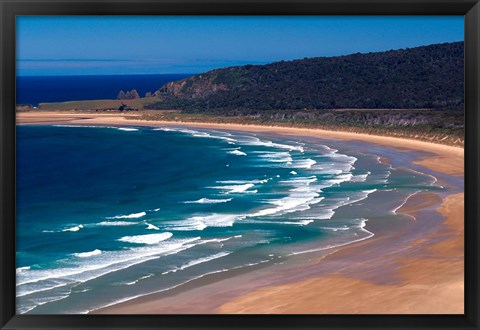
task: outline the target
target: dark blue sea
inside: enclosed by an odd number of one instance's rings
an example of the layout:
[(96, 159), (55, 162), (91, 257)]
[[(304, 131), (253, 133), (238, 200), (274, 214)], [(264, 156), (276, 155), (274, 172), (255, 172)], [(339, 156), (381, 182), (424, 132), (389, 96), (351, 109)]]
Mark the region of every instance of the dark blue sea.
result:
[(17, 313), (66, 314), (84, 313), (155, 292), (165, 292), (212, 274), (227, 276), (233, 271), (250, 269), (288, 262), (291, 258), (370, 238), (375, 234), (364, 227), (369, 219), (381, 217), (386, 220), (404, 216), (395, 212), (413, 194), (438, 188), (433, 177), (382, 163), (376, 154), (346, 146), (341, 148), (302, 138), (256, 135), (248, 133), (164, 127), (89, 127), (56, 125), (52, 126), (17, 126)]
[(58, 102), (80, 100), (109, 99), (116, 99), (117, 95), (120, 90), (129, 90), (136, 89), (142, 98), (147, 92), (154, 92), (165, 83), (185, 78), (192, 74), (153, 74), (151, 75), (106, 75), (84, 76), (20, 76), (16, 78), (16, 104), (28, 104), (35, 106), (43, 102)]

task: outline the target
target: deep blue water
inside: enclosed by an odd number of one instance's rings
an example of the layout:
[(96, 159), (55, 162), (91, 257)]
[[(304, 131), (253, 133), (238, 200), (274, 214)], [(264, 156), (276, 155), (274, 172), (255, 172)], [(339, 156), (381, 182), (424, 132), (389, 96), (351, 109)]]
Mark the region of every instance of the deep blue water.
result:
[(85, 76), (21, 76), (16, 78), (16, 104), (30, 104), (36, 106), (42, 102), (58, 102), (78, 100), (111, 99), (116, 99), (117, 95), (120, 90), (128, 91), (135, 88), (142, 98), (146, 92), (154, 92), (165, 83), (181, 79), (190, 76), (190, 74), (154, 74), (150, 75), (107, 75)]
[(366, 220), (373, 217), (397, 217), (395, 210), (413, 193), (434, 188), (432, 178), (380, 163), (377, 156), (349, 150), (336, 150), (322, 144), (291, 138), (268, 137), (242, 133), (163, 128), (32, 126), (17, 126), (17, 313), (83, 313), (134, 297), (167, 290), (212, 273), (227, 273), (231, 270), (259, 265), (265, 266), (288, 260), (291, 256), (369, 238), (374, 234), (364, 228)]

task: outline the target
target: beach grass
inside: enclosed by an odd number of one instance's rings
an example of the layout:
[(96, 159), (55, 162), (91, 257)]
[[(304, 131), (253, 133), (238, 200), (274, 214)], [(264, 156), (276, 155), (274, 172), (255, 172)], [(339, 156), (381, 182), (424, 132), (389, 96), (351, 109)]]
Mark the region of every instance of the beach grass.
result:
[(157, 99), (154, 97), (150, 97), (146, 98), (141, 98), (125, 100), (84, 100), (63, 102), (39, 103), (39, 109), (46, 111), (78, 110), (118, 110), (122, 104), (126, 105), (131, 108), (137, 110), (143, 109), (146, 104), (154, 102)]
[[(152, 121), (164, 121), (187, 122), (232, 124), (249, 125), (259, 125), (285, 127), (291, 127), (313, 129), (319, 129), (336, 131), (403, 138), (460, 147), (464, 147), (464, 128), (448, 129), (436, 127), (432, 125), (401, 126), (379, 125), (357, 122), (327, 122), (316, 120), (288, 118), (274, 118), (270, 117), (253, 115), (233, 116), (223, 116), (211, 114), (183, 113), (180, 111), (167, 111), (151, 110), (141, 112), (137, 119)], [(416, 112), (416, 108), (409, 111)], [(362, 112), (368, 111), (362, 108)], [(410, 110), (399, 110), (403, 112)], [(397, 111), (395, 110), (384, 110), (387, 111)]]
[[(158, 101), (158, 97), (146, 97), (128, 100), (88, 100), (48, 103), (39, 103), (39, 111), (84, 111), (91, 112), (118, 111), (123, 105), (139, 113), (136, 119), (152, 121), (158, 121), (226, 123), (231, 124), (276, 126), (331, 130), (411, 139), (460, 147), (464, 147), (464, 121), (463, 112), (422, 109), (341, 109), (300, 112), (296, 110), (260, 110), (249, 113), (229, 114), (187, 112), (180, 110), (148, 110), (148, 105)], [(19, 112), (24, 110), (17, 108)]]

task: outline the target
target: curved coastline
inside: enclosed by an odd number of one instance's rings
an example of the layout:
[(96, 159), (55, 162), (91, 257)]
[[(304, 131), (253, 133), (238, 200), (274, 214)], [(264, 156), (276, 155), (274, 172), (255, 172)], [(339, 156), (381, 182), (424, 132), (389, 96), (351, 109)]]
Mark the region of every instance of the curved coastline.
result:
[[(239, 272), (236, 276), (225, 278), (218, 274), (200, 279), (186, 288), (171, 292), (167, 295), (153, 294), (95, 311), (99, 313), (285, 313), (463, 313), (463, 236), (463, 149), (413, 140), (313, 129), (227, 124), (163, 122), (138, 120), (120, 115), (45, 113), (17, 113), (18, 124), (49, 124), (135, 126), (174, 126), (191, 127), (306, 137), (343, 143), (347, 141), (364, 146), (377, 146), (384, 161), (395, 162), (434, 177), (444, 186), (448, 188), (447, 192), (412, 194), (396, 212), (428, 219), (427, 223), (395, 223), (393, 231), (388, 229), (379, 221), (368, 221), (365, 227), (376, 235), (370, 239), (360, 241), (328, 251), (301, 257), (290, 265), (280, 265), (247, 273)], [(321, 303), (314, 299), (312, 292), (322, 296)], [(369, 296), (376, 296), (376, 301), (369, 301)], [(434, 291), (428, 284), (438, 285)]]

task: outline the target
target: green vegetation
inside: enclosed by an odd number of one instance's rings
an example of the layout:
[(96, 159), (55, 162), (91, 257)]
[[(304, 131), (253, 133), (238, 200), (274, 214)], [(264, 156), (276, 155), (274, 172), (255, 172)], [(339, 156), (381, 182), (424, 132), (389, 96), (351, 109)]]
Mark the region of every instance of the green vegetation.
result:
[(145, 105), (144, 109), (179, 109), (182, 113), (163, 113), (147, 112), (141, 117), (149, 119), (271, 125), (319, 128), (411, 138), (451, 145), (462, 146), (464, 142), (464, 83), (463, 41), (392, 51), (325, 58), (309, 58), (292, 61), (283, 61), (265, 65), (251, 65), (219, 69), (166, 84), (157, 91), (159, 98), (155, 103)]
[(151, 109), (179, 109), (189, 112), (233, 114), (245, 110), (315, 109), (374, 108), (416, 109), (420, 108), (439, 109), (463, 109), (464, 97), (463, 73), (464, 63), (463, 42), (457, 42), (419, 47), (410, 49), (335, 57), (309, 58), (292, 61), (283, 61), (265, 65), (251, 65), (219, 69), (166, 84), (158, 90), (160, 100), (145, 107)]
[(16, 107), (16, 112), (29, 112), (35, 110), (35, 109), (32, 105), (28, 104), (17, 104)]
[(463, 112), (455, 111), (409, 110), (349, 110), (345, 111), (327, 110), (304, 111), (292, 110), (265, 110), (261, 111), (253, 111), (249, 114), (233, 115), (186, 113), (179, 111), (145, 111), (137, 118), (147, 120), (158, 120), (186, 122), (206, 122), (263, 125), (272, 126), (312, 128), (380, 135), (413, 139), (456, 146), (464, 146), (464, 119)]
[[(142, 111), (137, 118), (151, 120), (189, 121), (287, 126), (314, 128), (401, 137), (458, 146), (464, 146), (464, 83), (463, 42), (456, 42), (392, 51), (325, 58), (309, 58), (292, 61), (283, 61), (265, 65), (251, 65), (218, 69), (166, 84), (159, 88), (153, 96), (129, 99), (123, 91), (119, 95), (122, 100), (98, 100), (40, 104), (40, 110), (59, 110), (122, 111), (148, 109), (152, 111)], [(131, 91), (130, 96), (138, 97), (138, 93)], [(31, 109), (18, 108), (27, 112)]]
[(144, 106), (158, 100), (154, 97), (150, 97), (148, 98), (140, 98), (125, 100), (93, 100), (73, 101), (67, 102), (45, 103), (39, 103), (39, 109), (45, 111), (68, 110), (118, 110), (123, 104), (131, 109), (138, 110), (143, 109)]

